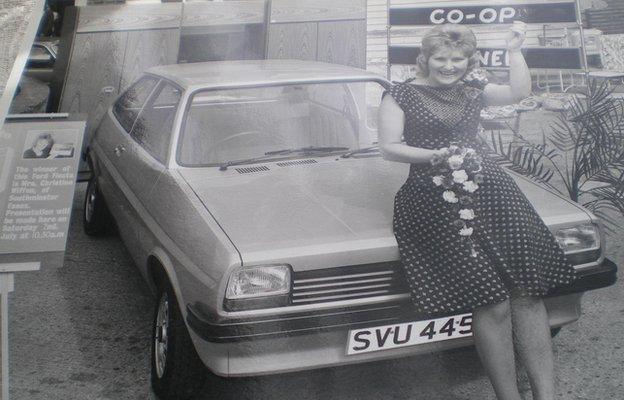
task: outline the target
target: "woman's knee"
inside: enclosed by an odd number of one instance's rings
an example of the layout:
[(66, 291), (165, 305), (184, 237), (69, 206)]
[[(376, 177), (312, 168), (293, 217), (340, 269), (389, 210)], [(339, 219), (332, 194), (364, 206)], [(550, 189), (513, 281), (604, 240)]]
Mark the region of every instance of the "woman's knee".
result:
[(494, 323), (501, 323), (509, 319), (511, 315), (511, 308), (509, 299), (499, 303), (479, 307), (474, 310), (473, 313), (474, 318), (479, 319), (486, 320), (490, 321)]

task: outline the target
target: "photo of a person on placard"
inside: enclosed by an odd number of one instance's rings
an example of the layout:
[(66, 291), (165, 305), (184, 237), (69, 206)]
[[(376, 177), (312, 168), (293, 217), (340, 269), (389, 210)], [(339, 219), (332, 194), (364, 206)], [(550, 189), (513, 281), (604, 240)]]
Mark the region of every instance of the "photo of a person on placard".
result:
[(543, 299), (553, 288), (568, 285), (575, 279), (575, 273), (553, 235), (511, 177), (494, 161), (481, 151), (477, 135), (480, 113), (484, 106), (509, 104), (530, 95), (531, 85), (529, 70), (520, 49), (525, 37), (525, 23), (514, 23), (507, 41), (510, 66), (510, 81), (508, 85), (489, 84), (482, 79), (473, 79), (472, 71), (478, 65), (476, 36), (468, 27), (460, 25), (442, 25), (434, 27), (424, 36), (418, 61), (419, 75), (392, 87), (382, 101), (380, 109), (380, 147), (386, 160), (411, 164), (409, 176), (395, 197), (393, 227), (414, 306), (419, 313), (433, 316), (464, 312), (473, 312), (473, 331), (477, 350), (499, 400), (519, 400), (512, 337), (516, 336), (518, 354), (527, 370), (535, 400), (554, 400), (553, 357), (548, 319)]
[(25, 150), (22, 157), (28, 159), (33, 158), (49, 158), (52, 148), (54, 144), (54, 140), (50, 133), (40, 133), (35, 139), (32, 143), (32, 145), (29, 149)]
[(74, 151), (74, 147), (72, 143), (57, 143), (51, 133), (45, 132), (40, 133), (35, 133), (35, 135), (31, 142), (27, 138), (27, 143), (32, 143), (30, 147), (23, 152), (23, 159), (48, 159), (73, 157)]

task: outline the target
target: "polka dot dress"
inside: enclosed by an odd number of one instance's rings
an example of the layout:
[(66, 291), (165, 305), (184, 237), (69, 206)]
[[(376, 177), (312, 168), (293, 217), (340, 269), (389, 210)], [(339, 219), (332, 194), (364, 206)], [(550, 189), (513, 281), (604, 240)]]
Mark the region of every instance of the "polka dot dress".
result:
[[(434, 185), (428, 165), (412, 164), (408, 178), (395, 197), (393, 226), (413, 303), (419, 313), (435, 315), (470, 311), (477, 307), (500, 302), (510, 297), (511, 292), (526, 296), (544, 296), (553, 288), (571, 283), (574, 279), (574, 270), (544, 223), (510, 176), (499, 165), (483, 156), (482, 173), (484, 181), (476, 192), (472, 239), (478, 254), (471, 254), (470, 243), (461, 240), (458, 228), (452, 224), (457, 218), (457, 212), (442, 197), (443, 188)], [(447, 147), (453, 141), (479, 150), (476, 138), (480, 112), (484, 104), (482, 89), (462, 83), (441, 88), (403, 83), (394, 86), (389, 92), (405, 113), (404, 139), (409, 146), (433, 149)]]

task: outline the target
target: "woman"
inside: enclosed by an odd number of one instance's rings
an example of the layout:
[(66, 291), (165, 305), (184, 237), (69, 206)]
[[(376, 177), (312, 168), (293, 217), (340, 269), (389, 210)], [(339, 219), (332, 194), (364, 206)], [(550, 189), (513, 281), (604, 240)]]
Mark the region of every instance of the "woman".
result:
[(50, 133), (40, 133), (37, 137), (33, 142), (31, 148), (26, 150), (23, 154), (23, 158), (47, 158), (51, 156), (51, 151), (54, 144), (54, 141)]
[(512, 325), (518, 353), (527, 370), (535, 400), (554, 400), (553, 360), (548, 319), (542, 297), (555, 287), (569, 284), (574, 278), (574, 271), (548, 229), (511, 178), (494, 162), (482, 155), (479, 184), (469, 189), (473, 196), (457, 193), (458, 199), (470, 201), (470, 214), (460, 216), (471, 221), (471, 229), (459, 231), (457, 209), (449, 204), (458, 200), (443, 195), (444, 189), (433, 178), (432, 162), (444, 155), (444, 149), (455, 143), (464, 148), (478, 149), (477, 130), (481, 109), (486, 105), (499, 105), (513, 103), (529, 95), (531, 88), (530, 74), (520, 49), (525, 37), (525, 25), (515, 23), (507, 41), (510, 67), (509, 86), (466, 81), (478, 63), (475, 36), (469, 28), (457, 25), (436, 26), (425, 35), (417, 63), (421, 74), (414, 80), (394, 86), (383, 99), (380, 108), (380, 148), (385, 159), (410, 164), (409, 177), (396, 195), (393, 226), (414, 305), (421, 314), (444, 315), (473, 311), (473, 330), (476, 347), (499, 400), (521, 400), (516, 381), (512, 333)]

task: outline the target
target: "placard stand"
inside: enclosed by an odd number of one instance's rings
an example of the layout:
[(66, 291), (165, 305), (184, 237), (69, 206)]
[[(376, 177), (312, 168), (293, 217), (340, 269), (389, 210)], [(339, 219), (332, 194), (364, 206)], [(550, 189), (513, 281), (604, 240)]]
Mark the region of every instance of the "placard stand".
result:
[(0, 350), (1, 366), (0, 374), (1, 376), (1, 392), (0, 400), (9, 400), (9, 361), (8, 347), (9, 340), (8, 313), (9, 309), (8, 304), (8, 294), (14, 290), (14, 272), (35, 271), (40, 269), (40, 262), (26, 262), (20, 263), (0, 264), (0, 310), (1, 332), (0, 340), (1, 344)]

